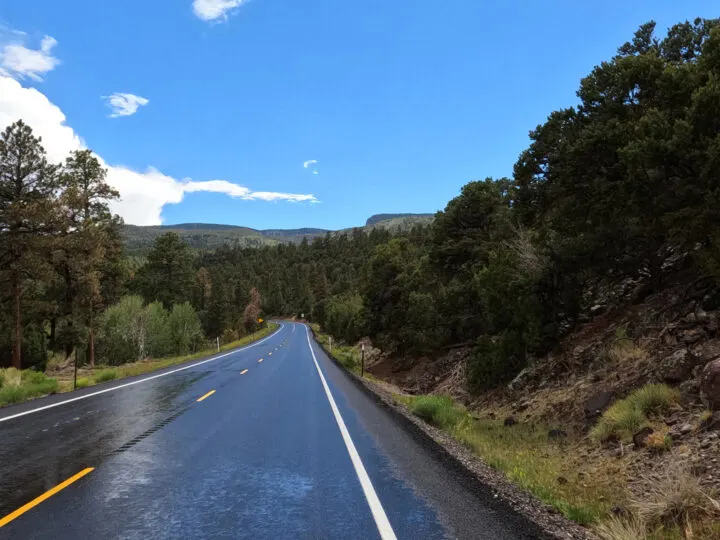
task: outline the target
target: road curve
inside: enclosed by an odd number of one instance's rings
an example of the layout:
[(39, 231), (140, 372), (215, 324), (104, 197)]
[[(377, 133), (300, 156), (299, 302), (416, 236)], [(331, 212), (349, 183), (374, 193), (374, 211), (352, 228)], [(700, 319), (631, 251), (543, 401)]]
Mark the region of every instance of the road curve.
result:
[(446, 463), (361, 390), (323, 352), (304, 325), (285, 322), (276, 333), (256, 344), (185, 366), (61, 396), (55, 396), (0, 410), (0, 538), (274, 538), (420, 539), (439, 538), (526, 539), (541, 537), (538, 530)]

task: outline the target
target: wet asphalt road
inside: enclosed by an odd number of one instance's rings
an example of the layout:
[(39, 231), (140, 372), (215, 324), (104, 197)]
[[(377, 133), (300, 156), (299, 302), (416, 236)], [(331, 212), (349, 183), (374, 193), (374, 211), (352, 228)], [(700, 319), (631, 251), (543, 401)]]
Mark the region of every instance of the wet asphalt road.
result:
[(434, 538), (527, 539), (540, 537), (534, 527), (495, 501), (487, 491), (450, 466), (417, 435), (405, 430), (394, 417), (363, 392), (327, 357), (301, 324), (284, 323), (279, 331), (259, 343), (179, 370), (171, 368), (157, 374), (78, 391), (69, 404), (67, 393), (0, 410), (0, 519), (87, 467), (94, 470), (1, 528), (0, 538), (126, 538), (313, 538), (317, 539)]

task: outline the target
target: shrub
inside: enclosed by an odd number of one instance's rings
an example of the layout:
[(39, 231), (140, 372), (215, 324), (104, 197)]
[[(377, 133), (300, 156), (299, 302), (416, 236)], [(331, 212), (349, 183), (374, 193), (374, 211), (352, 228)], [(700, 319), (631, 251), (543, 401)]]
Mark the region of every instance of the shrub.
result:
[(21, 372), (21, 379), (22, 383), (37, 384), (44, 382), (46, 380), (46, 376), (41, 372), (30, 370), (25, 370)]
[(98, 341), (99, 356), (109, 363), (115, 365), (137, 360), (144, 358), (147, 352), (146, 345), (148, 328), (147, 319), (147, 312), (143, 307), (143, 299), (138, 296), (125, 296), (117, 303), (106, 310), (101, 319), (100, 330), (101, 337)]
[(177, 354), (187, 354), (196, 350), (203, 340), (203, 334), (201, 322), (195, 310), (188, 302), (174, 305), (168, 317), (168, 323), (173, 350)]
[(104, 382), (111, 381), (117, 378), (117, 371), (114, 369), (106, 369), (100, 371), (94, 375), (94, 379), (96, 383), (100, 383)]
[(85, 377), (82, 377), (77, 379), (76, 384), (76, 388), (85, 388), (89, 386), (90, 382), (89, 378)]
[(663, 412), (669, 409), (680, 400), (680, 395), (679, 391), (664, 384), (649, 384), (635, 391), (627, 398), (634, 406), (645, 414), (655, 414)]
[(619, 400), (606, 411), (590, 432), (590, 438), (597, 442), (604, 441), (616, 437), (627, 439), (631, 437), (636, 432), (647, 425), (647, 418), (643, 412), (635, 407), (627, 400)]
[(173, 350), (168, 320), (169, 316), (168, 312), (164, 308), (161, 302), (153, 302), (145, 307), (145, 315), (147, 326), (147, 355), (156, 358), (172, 354)]
[(622, 439), (627, 439), (640, 429), (648, 424), (647, 414), (656, 414), (668, 410), (671, 406), (679, 401), (680, 396), (678, 391), (663, 384), (649, 384), (635, 391), (626, 398), (615, 403), (605, 412), (590, 432), (590, 438), (597, 442), (604, 441), (616, 436)]
[(427, 422), (440, 428), (448, 430), (454, 428), (465, 418), (466, 414), (454, 405), (453, 401), (450, 397), (444, 396), (431, 395), (416, 397), (410, 404), (410, 408), (413, 413)]
[(667, 430), (662, 430), (664, 431), (651, 433), (647, 438), (646, 443), (647, 447), (652, 450), (656, 452), (663, 452), (671, 449), (672, 445), (672, 439), (668, 434)]

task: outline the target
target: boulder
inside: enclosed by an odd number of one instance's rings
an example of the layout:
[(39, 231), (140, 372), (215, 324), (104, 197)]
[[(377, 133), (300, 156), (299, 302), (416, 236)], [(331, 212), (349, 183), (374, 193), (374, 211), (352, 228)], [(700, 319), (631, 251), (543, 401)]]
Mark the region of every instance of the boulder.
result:
[(649, 427), (645, 427), (640, 430), (633, 435), (633, 442), (636, 448), (641, 448), (646, 446), (647, 440), (650, 434), (651, 434), (655, 431)]
[(614, 393), (611, 391), (600, 391), (593, 395), (586, 403), (584, 411), (587, 418), (594, 418), (602, 414), (602, 413), (612, 402), (614, 398)]
[(700, 383), (700, 393), (702, 401), (707, 407), (713, 411), (720, 410), (720, 358), (716, 358), (706, 364), (702, 371)]
[(504, 426), (512, 426), (516, 424), (517, 424), (517, 420), (512, 416), (508, 416), (510, 417), (505, 418), (504, 422)]
[(665, 382), (673, 384), (679, 383), (687, 379), (691, 374), (697, 362), (696, 357), (686, 348), (682, 348), (663, 358), (659, 361), (657, 372), (659, 378)]

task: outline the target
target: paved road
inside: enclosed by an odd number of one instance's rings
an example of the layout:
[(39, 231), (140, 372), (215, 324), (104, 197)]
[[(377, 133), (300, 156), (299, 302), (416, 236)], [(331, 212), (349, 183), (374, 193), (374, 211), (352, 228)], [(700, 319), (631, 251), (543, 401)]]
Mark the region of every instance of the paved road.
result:
[(0, 519), (71, 478), (75, 480), (0, 528), (0, 538), (128, 538), (248, 538), (409, 539), (454, 538), (508, 539), (539, 538), (533, 527), (492, 499), (491, 495), (448, 466), (415, 435), (404, 430), (390, 414), (359, 389), (323, 352), (302, 324), (284, 323), (280, 330), (260, 343), (185, 367), (77, 392), (73, 397), (55, 396), (0, 410)]

